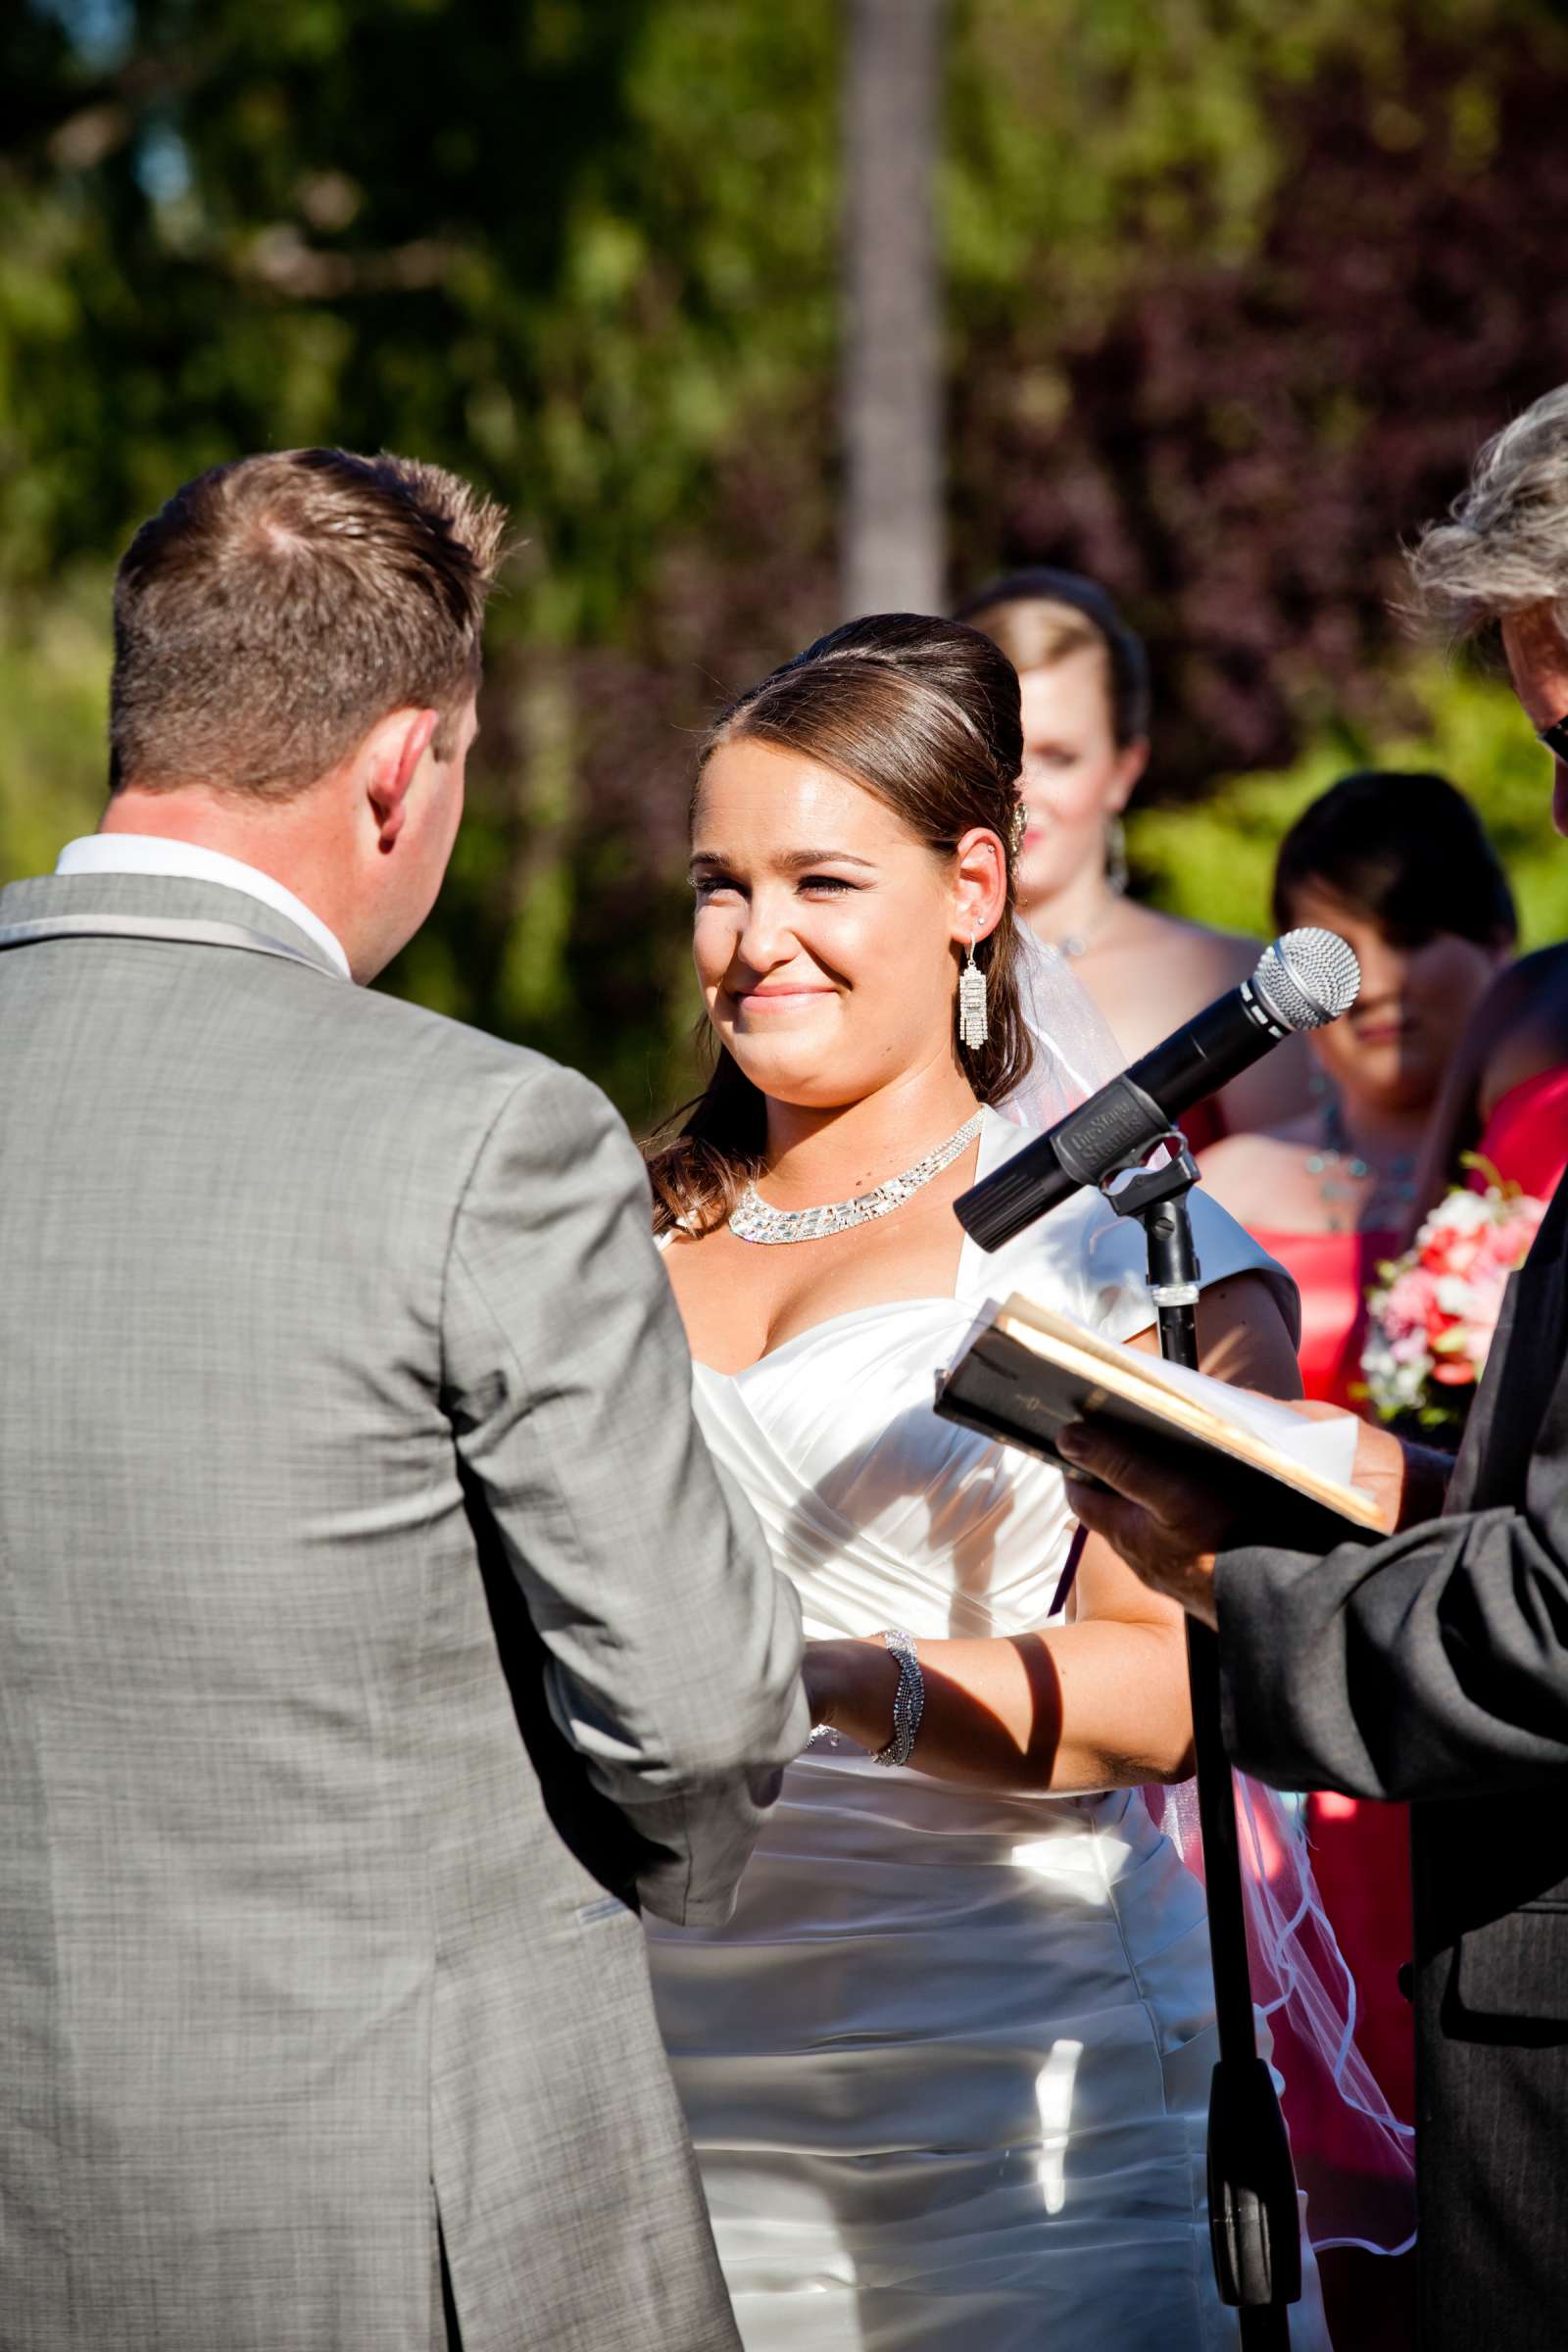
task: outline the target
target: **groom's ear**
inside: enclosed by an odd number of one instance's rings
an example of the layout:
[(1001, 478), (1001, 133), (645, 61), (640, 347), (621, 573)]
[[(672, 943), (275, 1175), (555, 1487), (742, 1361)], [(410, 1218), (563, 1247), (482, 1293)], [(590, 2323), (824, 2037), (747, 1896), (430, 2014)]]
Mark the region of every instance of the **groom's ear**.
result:
[(385, 854), (393, 849), (404, 825), (409, 788), (436, 731), (439, 715), (434, 710), (404, 710), (390, 713), (372, 729), (363, 748), (362, 759), (366, 797), (375, 818), (378, 848)]

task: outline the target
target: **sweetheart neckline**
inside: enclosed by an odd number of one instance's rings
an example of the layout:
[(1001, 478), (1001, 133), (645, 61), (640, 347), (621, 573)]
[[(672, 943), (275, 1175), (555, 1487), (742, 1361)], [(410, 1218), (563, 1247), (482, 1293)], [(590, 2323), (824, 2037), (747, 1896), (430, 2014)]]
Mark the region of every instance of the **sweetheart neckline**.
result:
[(744, 1380), (749, 1373), (774, 1361), (804, 1341), (843, 1323), (916, 1307), (956, 1307), (965, 1304), (956, 1288), (950, 1294), (916, 1296), (906, 1298), (868, 1302), (821, 1319), (785, 1339), (747, 1365), (728, 1373), (695, 1356), (691, 1358), (694, 1369), (713, 1379), (734, 1383)]
[[(804, 1328), (734, 1372), (724, 1372), (692, 1355), (693, 1367), (719, 1381), (738, 1382), (762, 1365), (772, 1362), (801, 1342), (838, 1324), (870, 1315), (916, 1306), (956, 1305), (967, 1295), (965, 1275), (980, 1248), (970, 1234), (963, 1230), (952, 1293), (871, 1302), (845, 1310)], [(1011, 1130), (1018, 1140), (1016, 1149), (1029, 1140), (1029, 1131), (1015, 1127), (992, 1106), (983, 1106), (986, 1114), (982, 1123), (974, 1183), (994, 1171), (997, 1129)]]

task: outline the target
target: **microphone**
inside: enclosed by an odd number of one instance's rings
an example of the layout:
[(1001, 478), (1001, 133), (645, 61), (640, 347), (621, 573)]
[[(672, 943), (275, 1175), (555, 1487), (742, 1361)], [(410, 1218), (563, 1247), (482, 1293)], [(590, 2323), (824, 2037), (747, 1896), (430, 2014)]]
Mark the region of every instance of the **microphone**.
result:
[(1287, 933), (1264, 950), (1250, 978), (1219, 999), (954, 1202), (964, 1230), (987, 1251), (996, 1250), (1077, 1191), (1141, 1161), (1176, 1125), (1182, 1113), (1229, 1082), (1293, 1033), (1316, 1030), (1341, 1016), (1355, 1001), (1361, 978), (1357, 957), (1347, 942), (1326, 928), (1301, 928)]

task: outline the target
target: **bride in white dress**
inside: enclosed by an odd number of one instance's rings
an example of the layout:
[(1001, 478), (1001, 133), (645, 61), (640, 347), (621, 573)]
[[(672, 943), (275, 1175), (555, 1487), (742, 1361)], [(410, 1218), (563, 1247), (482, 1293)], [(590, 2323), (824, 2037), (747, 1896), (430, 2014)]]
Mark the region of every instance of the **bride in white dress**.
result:
[[(1141, 1788), (1190, 1771), (1190, 1726), (1181, 1619), (1092, 1540), (1069, 1595), (1058, 1591), (1071, 1531), (1057, 1473), (937, 1418), (932, 1385), (985, 1299), (1015, 1289), (1123, 1339), (1150, 1326), (1140, 1230), (1083, 1195), (990, 1259), (962, 1238), (951, 1202), (1028, 1136), (995, 1109), (1028, 1082), (1008, 864), (1020, 756), (1017, 679), (988, 639), (952, 623), (884, 616), (841, 629), (731, 708), (705, 745), (694, 809), (695, 955), (719, 1054), (714, 1082), (653, 1170), (668, 1268), (693, 1347), (698, 1414), (717, 1461), (745, 1489), (804, 1600), (813, 1713), (831, 1732), (791, 1769), (726, 1929), (693, 1934), (649, 1925), (657, 2000), (747, 2352), (1033, 2352), (1040, 2346), (1182, 2352), (1236, 2342), (1212, 2281), (1204, 2192), (1204, 2117), (1215, 2045), (1202, 1889), (1152, 1822)], [(1298, 1393), (1287, 1278), (1201, 1195), (1193, 1203), (1205, 1283), (1199, 1337), (1207, 1368), (1282, 1394)], [(906, 1672), (883, 1635), (913, 1636), (925, 1706), (907, 1761), (886, 1763)], [(960, 970), (972, 956), (985, 979), (988, 1036), (971, 1047), (955, 1034)], [(1309, 2254), (1293, 2344), (1326, 2345)], [(888, 1214), (847, 1205), (905, 1175)], [(839, 1204), (803, 1237), (793, 1215)]]

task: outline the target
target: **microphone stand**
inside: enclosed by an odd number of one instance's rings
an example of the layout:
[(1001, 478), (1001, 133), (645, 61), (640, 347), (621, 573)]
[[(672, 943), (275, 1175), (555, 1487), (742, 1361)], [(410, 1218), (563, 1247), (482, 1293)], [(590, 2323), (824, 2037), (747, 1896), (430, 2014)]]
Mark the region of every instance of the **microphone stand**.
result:
[[(1221, 2299), (1239, 2310), (1244, 2352), (1289, 2352), (1289, 2304), (1300, 2297), (1300, 2254), (1297, 2187), (1285, 2128), (1268, 2067), (1256, 2051), (1233, 1779), (1222, 1738), (1218, 1636), (1189, 1615), (1186, 1630), (1219, 2053), (1212, 2075), (1207, 2136), (1207, 2184), (1211, 2248)], [(1200, 1273), (1187, 1200), (1199, 1173), (1181, 1135), (1169, 1136), (1169, 1163), (1152, 1170), (1139, 1163), (1102, 1178), (1101, 1190), (1117, 1215), (1136, 1217), (1146, 1232), (1150, 1294), (1156, 1306), (1160, 1354), (1172, 1363), (1198, 1367), (1196, 1313)]]

